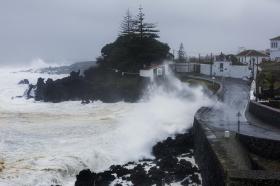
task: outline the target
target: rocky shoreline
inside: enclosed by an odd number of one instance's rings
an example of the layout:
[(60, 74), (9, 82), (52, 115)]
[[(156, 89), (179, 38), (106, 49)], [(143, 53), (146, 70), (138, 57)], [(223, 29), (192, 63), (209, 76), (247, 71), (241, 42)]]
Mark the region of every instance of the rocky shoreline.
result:
[(129, 162), (124, 165), (112, 165), (109, 170), (98, 173), (92, 172), (89, 170), (82, 170), (77, 176), (75, 186), (91, 186), (93, 185), (98, 186), (115, 185), (113, 186), (130, 185), (143, 186), (154, 185), (161, 186), (159, 185), (176, 183), (182, 185), (201, 185), (200, 171), (199, 170), (193, 159), (193, 136), (191, 131), (186, 131), (186, 133), (177, 135), (173, 138), (169, 137), (165, 140), (156, 144), (153, 148), (154, 159), (145, 159), (135, 162)]

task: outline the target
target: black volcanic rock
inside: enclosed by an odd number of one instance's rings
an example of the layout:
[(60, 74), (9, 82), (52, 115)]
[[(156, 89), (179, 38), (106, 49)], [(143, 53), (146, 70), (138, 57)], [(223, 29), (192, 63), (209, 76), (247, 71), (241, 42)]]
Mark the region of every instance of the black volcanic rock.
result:
[(58, 102), (70, 100), (80, 100), (86, 97), (87, 85), (86, 81), (84, 80), (82, 76), (79, 76), (80, 72), (76, 72), (71, 72), (70, 76), (65, 78), (59, 79), (54, 81), (51, 79), (47, 79), (46, 83), (43, 78), (39, 78), (37, 82), (37, 87), (35, 93), (35, 100), (37, 101), (54, 102)]
[(138, 164), (140, 165), (138, 165), (133, 169), (130, 178), (131, 176), (131, 179), (132, 183), (136, 186), (146, 185), (150, 185), (152, 184), (151, 180), (150, 180), (148, 175), (147, 175), (145, 170), (142, 165)]
[(35, 101), (55, 102), (55, 103), (64, 101), (77, 100), (82, 101), (82, 104), (90, 103), (90, 101), (99, 100), (110, 103), (119, 101), (134, 102), (141, 98), (142, 92), (148, 81), (146, 78), (142, 78), (138, 76), (129, 76), (123, 77), (122, 75), (110, 72), (98, 68), (94, 68), (86, 71), (85, 76), (80, 76), (80, 71), (76, 72), (71, 72), (70, 76), (60, 79), (56, 80), (48, 79), (46, 81), (42, 78), (38, 78), (35, 94)]
[(38, 78), (36, 87), (37, 87), (36, 91), (35, 92), (35, 100), (37, 101), (44, 100), (45, 94), (45, 83), (43, 78)]
[(151, 180), (151, 182), (157, 185), (161, 185), (162, 184), (162, 180), (166, 177), (166, 173), (162, 170), (156, 167), (152, 167), (149, 171), (148, 173), (149, 177)]
[(180, 134), (175, 137), (175, 139), (173, 139), (170, 137), (165, 140), (166, 141), (160, 142), (153, 147), (153, 154), (158, 158), (162, 158), (168, 156), (175, 156), (179, 154), (181, 154), (188, 153), (190, 148), (194, 147), (193, 146), (193, 141), (192, 134), (190, 133), (186, 133), (184, 134)]
[(29, 84), (29, 80), (28, 79), (24, 79), (22, 80), (17, 84)]
[(24, 97), (25, 95), (26, 99), (35, 98), (33, 97), (35, 96), (30, 93), (37, 87), (35, 86), (31, 84), (30, 84), (27, 90), (26, 91)]
[(118, 177), (120, 177), (124, 176), (131, 173), (130, 172), (127, 168), (125, 168), (119, 165), (114, 166), (116, 165), (114, 165), (110, 167), (110, 170), (115, 173), (116, 173)]
[(168, 138), (154, 146), (153, 151), (156, 159), (143, 159), (137, 162), (130, 162), (122, 166), (120, 165), (111, 165), (110, 170), (100, 173), (92, 173), (88, 170), (81, 171), (77, 178), (76, 184), (85, 183), (85, 179), (90, 184), (95, 179), (95, 186), (104, 185), (109, 185), (114, 180), (113, 175), (117, 176), (118, 180), (114, 185), (122, 185), (123, 182), (131, 181), (133, 185), (140, 186), (147, 186), (154, 185), (159, 186), (164, 184), (168, 184), (172, 183), (179, 182), (183, 185), (196, 184), (201, 184), (200, 178), (198, 176), (199, 172), (198, 168), (184, 158), (192, 156), (193, 143), (192, 140), (192, 134), (188, 132), (184, 134), (175, 135), (177, 136), (174, 139)]
[(176, 166), (178, 162), (177, 158), (173, 156), (165, 156), (164, 158), (160, 160), (158, 164), (161, 170), (166, 171), (170, 171), (168, 172), (173, 171), (171, 172), (175, 171)]
[(92, 185), (101, 186), (106, 186), (110, 185), (110, 184), (115, 178), (110, 171), (104, 171), (106, 172), (95, 174), (97, 173), (92, 172), (88, 169), (80, 172), (79, 175), (76, 176), (77, 180), (75, 183), (75, 186), (94, 186)]
[(79, 173), (80, 174), (76, 176), (77, 180), (75, 184), (75, 186), (90, 186), (94, 185), (95, 179), (96, 179), (96, 175), (95, 173), (91, 173), (91, 172), (88, 168), (87, 170), (83, 170)]

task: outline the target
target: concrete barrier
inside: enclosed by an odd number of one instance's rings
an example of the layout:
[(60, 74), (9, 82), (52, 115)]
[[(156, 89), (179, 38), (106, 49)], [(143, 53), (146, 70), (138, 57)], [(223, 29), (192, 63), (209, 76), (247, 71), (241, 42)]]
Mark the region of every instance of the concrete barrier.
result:
[(241, 143), (245, 145), (249, 151), (253, 153), (268, 159), (276, 160), (280, 160), (280, 141), (268, 139), (259, 138), (254, 136), (251, 136), (238, 133), (240, 134), (236, 134)]
[(280, 110), (275, 108), (273, 108), (251, 100), (249, 104), (249, 112), (255, 116), (257, 118), (267, 123), (268, 124), (272, 125), (276, 127), (280, 128)]
[[(206, 124), (201, 121), (195, 116), (193, 129), (194, 137), (194, 155), (196, 162), (201, 170), (202, 182), (202, 186), (264, 186), (262, 185), (271, 186), (276, 186), (280, 185), (280, 172), (275, 171), (263, 170), (253, 170), (253, 164), (249, 170), (234, 169), (226, 162), (228, 161), (227, 156), (222, 147), (219, 146), (219, 138), (215, 136), (214, 129), (208, 128)], [(196, 116), (200, 113), (204, 113), (205, 108), (201, 108)], [(240, 136), (241, 140), (250, 140), (245, 136)]]

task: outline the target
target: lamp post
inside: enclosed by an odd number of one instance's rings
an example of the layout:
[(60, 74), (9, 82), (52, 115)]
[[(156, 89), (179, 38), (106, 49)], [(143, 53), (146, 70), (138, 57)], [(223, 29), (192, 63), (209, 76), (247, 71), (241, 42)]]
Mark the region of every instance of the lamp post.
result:
[(212, 80), (212, 86), (214, 90), (214, 83), (215, 77), (213, 75)]
[(240, 132), (240, 121), (241, 113), (239, 112), (237, 113), (238, 121), (238, 129), (237, 130), (239, 134)]

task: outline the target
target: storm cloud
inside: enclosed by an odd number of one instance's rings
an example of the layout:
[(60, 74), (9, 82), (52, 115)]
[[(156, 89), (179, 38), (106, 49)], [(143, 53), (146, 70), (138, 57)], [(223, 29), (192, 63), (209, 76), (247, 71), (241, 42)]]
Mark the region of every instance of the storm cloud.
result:
[(217, 53), (222, 51), (228, 53), (237, 53), (239, 47), (259, 49), (265, 49), (269, 48), (269, 38), (280, 35), (280, 26), (279, 22), (280, 14), (279, 8), (280, 2), (276, 0), (162, 0), (104, 0), (100, 1), (94, 0), (0, 0), (0, 64), (24, 64), (38, 58), (51, 62), (67, 62), (71, 63), (76, 61), (93, 60), (100, 54), (100, 50), (105, 44), (114, 40), (118, 35), (121, 21), (127, 9), (136, 15), (140, 4), (143, 6), (146, 17), (146, 21), (157, 23), (160, 30), (160, 40), (169, 44), (172, 49), (177, 50), (181, 42), (184, 43), (185, 49), (188, 55), (206, 54), (211, 52)]

